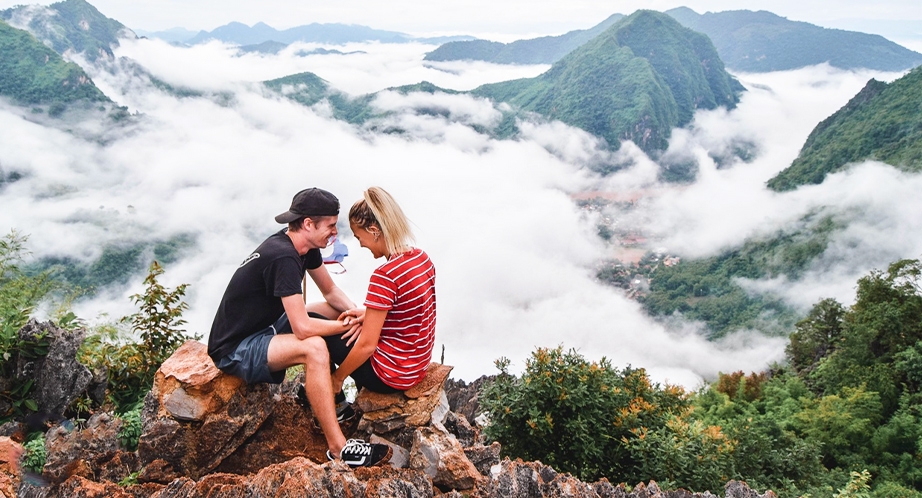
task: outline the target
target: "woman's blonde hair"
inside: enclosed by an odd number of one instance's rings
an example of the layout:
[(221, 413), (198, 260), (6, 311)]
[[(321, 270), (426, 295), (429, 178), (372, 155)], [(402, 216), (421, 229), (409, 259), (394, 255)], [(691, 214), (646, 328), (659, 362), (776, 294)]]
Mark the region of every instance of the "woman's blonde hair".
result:
[(410, 250), (414, 237), (408, 220), (400, 207), (389, 193), (380, 187), (371, 187), (363, 192), (363, 199), (356, 202), (349, 211), (349, 221), (366, 230), (373, 226), (379, 228), (384, 238), (389, 255), (399, 254)]

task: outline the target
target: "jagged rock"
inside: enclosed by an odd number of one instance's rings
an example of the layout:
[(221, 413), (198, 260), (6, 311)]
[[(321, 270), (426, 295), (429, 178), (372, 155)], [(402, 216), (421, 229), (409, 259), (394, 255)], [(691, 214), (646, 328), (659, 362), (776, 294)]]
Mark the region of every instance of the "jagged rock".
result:
[(357, 432), (364, 435), (366, 440), (372, 434), (378, 434), (405, 447), (412, 445), (415, 428), (429, 425), (433, 421), (440, 423), (448, 412), (448, 402), (442, 387), (453, 367), (432, 362), (429, 366), (426, 376), (418, 385), (404, 392), (386, 395), (371, 392), (363, 389), (358, 395), (355, 404), (363, 415), (358, 423)]
[(477, 445), (475, 446), (464, 448), (465, 455), (468, 459), (475, 467), (482, 476), (490, 476), (490, 470), (493, 466), (498, 464), (500, 460), (501, 445), (497, 442), (493, 442), (490, 446)]
[(448, 379), (445, 384), (445, 389), (449, 402), (450, 410), (464, 416), (470, 422), (475, 424), (476, 418), (480, 414), (479, 395), (483, 385), (493, 380), (496, 376), (482, 376), (469, 384), (461, 380)]
[(539, 472), (544, 465), (539, 462), (523, 462), (520, 458), (513, 461), (506, 458), (491, 469), (491, 475), (484, 488), (482, 494), (490, 498), (529, 498), (542, 497), (541, 485), (542, 481)]
[(101, 461), (96, 475), (98, 480), (119, 483), (133, 473), (138, 472), (141, 467), (140, 460), (136, 452), (130, 452), (122, 450), (118, 450), (111, 458), (106, 461)]
[[(255, 433), (216, 467), (214, 471), (241, 474), (257, 473), (262, 468), (298, 457), (306, 457), (316, 462), (326, 462), (327, 444), (325, 438), (314, 422), (312, 414), (296, 403), (293, 396), (275, 395), (273, 399), (274, 407), (271, 414)], [(349, 431), (343, 426), (345, 437), (350, 437)]]
[(442, 428), (434, 426), (417, 428), (415, 439), (410, 452), (409, 468), (424, 472), (431, 479), (433, 484), (441, 489), (447, 490), (451, 489), (464, 490), (472, 489), (484, 478), (466, 457), (463, 449), (457, 439)]
[(161, 484), (170, 483), (181, 477), (169, 463), (161, 459), (156, 459), (142, 468), (137, 478), (139, 483), (159, 483)]
[(60, 483), (72, 476), (78, 476), (91, 480), (98, 480), (98, 474), (103, 465), (114, 457), (119, 450), (118, 433), (122, 425), (121, 420), (108, 413), (101, 412), (92, 416), (83, 430), (70, 430), (63, 424), (57, 426), (47, 432), (45, 438), (46, 462), (43, 468), (43, 476), (52, 483)]
[(467, 418), (463, 415), (449, 411), (444, 418), (443, 425), (447, 430), (457, 438), (463, 447), (472, 447), (482, 442), (480, 435), (480, 431), (469, 423)]
[(392, 455), (388, 462), (388, 465), (394, 468), (406, 468), (409, 463), (409, 451), (406, 449), (389, 440), (373, 434), (369, 439), (369, 442), (375, 444), (387, 444), (392, 450)]
[(548, 497), (585, 498), (596, 498), (598, 496), (590, 485), (583, 482), (569, 474), (558, 474), (548, 482), (541, 484), (542, 496)]
[(750, 488), (746, 483), (741, 481), (731, 480), (725, 486), (725, 498), (777, 498), (777, 496), (772, 490), (767, 490), (764, 494), (760, 494)]
[(157, 459), (165, 460), (177, 473), (196, 479), (213, 470), (255, 432), (269, 416), (275, 406), (268, 384), (246, 385), (241, 379), (223, 373), (216, 368), (208, 355), (206, 346), (196, 341), (188, 341), (162, 364), (155, 377), (153, 388), (145, 399), (142, 415), (143, 427), (138, 450), (142, 463), (147, 464)]
[(603, 478), (591, 485), (596, 494), (601, 498), (627, 498), (628, 495), (624, 484), (622, 483), (617, 486), (613, 486), (606, 478)]
[[(67, 331), (56, 326), (51, 322), (39, 322), (32, 318), (28, 323), (17, 332), (19, 340), (28, 342), (45, 341), (48, 345), (48, 355), (30, 358), (20, 355), (16, 364), (14, 372), (8, 378), (0, 379), (0, 389), (8, 391), (10, 387), (32, 380), (34, 384), (30, 397), (36, 402), (38, 409), (31, 417), (35, 426), (32, 430), (44, 429), (45, 420), (60, 421), (65, 411), (78, 396), (86, 390), (93, 377), (89, 369), (76, 360), (77, 351), (84, 340), (85, 334), (83, 330)], [(10, 406), (0, 406), (0, 411), (5, 412), (9, 410)], [(0, 405), (7, 403), (0, 400)]]
[(12, 498), (16, 496), (16, 490), (19, 486), (21, 478), (21, 470), (19, 464), (19, 460), (23, 452), (23, 448), (20, 444), (8, 437), (0, 437), (0, 494), (8, 498)]
[(132, 498), (134, 497), (117, 484), (110, 482), (98, 482), (79, 476), (73, 476), (58, 486), (52, 489), (47, 496), (49, 498), (55, 497), (82, 498)]
[(407, 469), (396, 469), (389, 467), (381, 467), (377, 468), (356, 469), (355, 476), (366, 483), (363, 497), (374, 497), (399, 498), (397, 497), (428, 498), (434, 495), (433, 484), (423, 473)]
[(322, 497), (345, 496), (363, 496), (363, 487), (353, 473), (349, 472), (344, 465), (332, 463), (322, 466), (302, 457), (297, 457), (289, 461), (269, 466), (260, 471), (251, 479), (249, 487), (252, 496), (299, 496)]

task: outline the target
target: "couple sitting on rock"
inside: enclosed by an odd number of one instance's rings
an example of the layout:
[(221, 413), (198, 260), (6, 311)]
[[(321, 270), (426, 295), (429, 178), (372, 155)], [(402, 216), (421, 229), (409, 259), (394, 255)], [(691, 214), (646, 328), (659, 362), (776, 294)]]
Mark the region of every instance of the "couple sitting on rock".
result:
[[(363, 308), (357, 307), (335, 283), (324, 266), (320, 250), (336, 237), (339, 201), (332, 193), (314, 187), (295, 194), (290, 209), (274, 218), (289, 227), (272, 235), (242, 262), (232, 277), (218, 308), (209, 338), (208, 351), (216, 366), (224, 372), (240, 377), (248, 383), (281, 383), (289, 366), (304, 365), (304, 394), (325, 436), (329, 449), (326, 455), (355, 467), (387, 462), (391, 451), (388, 446), (346, 439), (338, 423), (350, 408), (341, 389), (346, 376), (352, 376), (357, 388), (388, 394), (408, 389), (424, 379), (434, 346), (435, 313), (435, 268), (424, 251), (411, 247), (412, 233), (405, 215), (390, 195), (379, 187), (370, 187), (349, 211), (350, 228), (360, 245), (370, 250), (374, 258), (386, 257), (386, 262), (373, 272)], [(305, 305), (301, 285), (306, 270), (326, 301)]]

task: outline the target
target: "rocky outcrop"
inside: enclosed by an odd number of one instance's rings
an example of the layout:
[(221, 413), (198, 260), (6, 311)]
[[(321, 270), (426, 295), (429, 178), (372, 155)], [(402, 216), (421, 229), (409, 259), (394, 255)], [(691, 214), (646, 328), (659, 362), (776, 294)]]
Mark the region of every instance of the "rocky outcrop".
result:
[(23, 448), (20, 444), (8, 437), (0, 437), (0, 496), (7, 498), (12, 498), (16, 496), (16, 490), (19, 486), (21, 479), (21, 472), (19, 464), (19, 459), (23, 452)]
[[(29, 398), (36, 403), (37, 408), (27, 421), (32, 426), (30, 430), (42, 429), (46, 422), (56, 422), (61, 421), (67, 408), (83, 393), (89, 388), (94, 378), (90, 370), (76, 360), (77, 352), (85, 337), (85, 332), (80, 329), (71, 331), (58, 327), (51, 322), (38, 322), (32, 318), (18, 333), (18, 340), (25, 344), (47, 344), (47, 355), (19, 355), (13, 373), (7, 378), (0, 378), (0, 391), (11, 391), (13, 386), (18, 386), (30, 381), (34, 382)], [(7, 413), (11, 410), (8, 402), (0, 399), (0, 413)]]
[(143, 429), (139, 440), (138, 453), (143, 465), (162, 460), (158, 465), (196, 480), (213, 470), (255, 432), (267, 420), (275, 405), (269, 386), (265, 384), (247, 386), (241, 379), (224, 374), (216, 368), (208, 356), (206, 346), (196, 341), (187, 341), (158, 369), (152, 390), (145, 399), (142, 415)]
[[(295, 403), (294, 384), (249, 386), (215, 369), (202, 344), (191, 341), (182, 346), (158, 371), (153, 389), (146, 399), (142, 415), (143, 429), (137, 453), (119, 447), (120, 420), (105, 413), (95, 414), (82, 429), (61, 423), (46, 434), (47, 459), (41, 481), (23, 482), (15, 465), (3, 462), (4, 440), (14, 445), (9, 438), (0, 437), (0, 496), (15, 488), (21, 498), (96, 497), (126, 498), (271, 497), (431, 497), (437, 495), (474, 498), (543, 497), (630, 498), (714, 498), (710, 493), (695, 494), (684, 491), (661, 491), (655, 482), (639, 485), (628, 492), (624, 485), (614, 486), (605, 480), (590, 484), (538, 462), (500, 460), (500, 444), (484, 445), (480, 430), (462, 414), (451, 411), (444, 387), (451, 367), (433, 363), (422, 383), (407, 392), (389, 395), (360, 392), (355, 404), (359, 416), (343, 426), (345, 437), (360, 437), (391, 445), (395, 453), (388, 465), (351, 470), (340, 462), (329, 462), (325, 456), (326, 443), (310, 412)], [(726, 489), (727, 498), (775, 498), (771, 491), (761, 496), (742, 483), (731, 482)]]
[(47, 456), (43, 471), (43, 477), (53, 484), (61, 483), (74, 475), (90, 480), (117, 483), (140, 469), (140, 462), (136, 453), (121, 450), (119, 446), (119, 434), (122, 424), (121, 420), (103, 412), (91, 417), (85, 429), (75, 431), (72, 426), (59, 425), (47, 432), (45, 438)]

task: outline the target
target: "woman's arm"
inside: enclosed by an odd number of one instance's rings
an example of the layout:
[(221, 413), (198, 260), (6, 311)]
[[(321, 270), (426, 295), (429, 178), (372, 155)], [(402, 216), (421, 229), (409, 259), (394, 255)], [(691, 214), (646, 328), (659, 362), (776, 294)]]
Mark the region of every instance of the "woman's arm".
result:
[(346, 377), (348, 376), (369, 359), (376, 349), (387, 313), (387, 311), (368, 308), (365, 311), (361, 334), (352, 349), (343, 362), (332, 375), (333, 389), (334, 393), (340, 392)]

